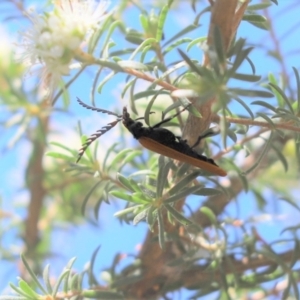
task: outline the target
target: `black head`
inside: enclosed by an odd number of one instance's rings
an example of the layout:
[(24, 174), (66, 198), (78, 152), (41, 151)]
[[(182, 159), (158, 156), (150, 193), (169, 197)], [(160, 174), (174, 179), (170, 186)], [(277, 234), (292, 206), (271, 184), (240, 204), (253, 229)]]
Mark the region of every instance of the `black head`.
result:
[(122, 120), (124, 126), (133, 134), (134, 138), (138, 139), (143, 136), (147, 136), (150, 129), (148, 128), (143, 127), (143, 124), (140, 122), (134, 121), (134, 120), (130, 118), (130, 114), (127, 112), (127, 108), (125, 106), (123, 109), (123, 113)]

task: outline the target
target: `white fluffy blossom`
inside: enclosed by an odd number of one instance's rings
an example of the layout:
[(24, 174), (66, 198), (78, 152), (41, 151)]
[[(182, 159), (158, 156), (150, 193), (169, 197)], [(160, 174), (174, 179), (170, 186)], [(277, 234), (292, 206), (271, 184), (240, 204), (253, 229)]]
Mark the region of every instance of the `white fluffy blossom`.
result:
[(98, 2), (91, 0), (60, 0), (55, 2), (53, 11), (38, 15), (31, 13), (29, 17), (32, 23), (32, 27), (27, 31), (22, 34), (22, 57), (30, 66), (42, 64), (42, 82), (51, 94), (57, 86), (62, 76), (69, 74), (72, 61), (76, 56), (77, 60), (83, 52), (81, 50), (82, 45), (87, 42), (93, 31), (99, 26), (101, 21), (106, 17), (106, 10), (109, 2), (105, 1)]

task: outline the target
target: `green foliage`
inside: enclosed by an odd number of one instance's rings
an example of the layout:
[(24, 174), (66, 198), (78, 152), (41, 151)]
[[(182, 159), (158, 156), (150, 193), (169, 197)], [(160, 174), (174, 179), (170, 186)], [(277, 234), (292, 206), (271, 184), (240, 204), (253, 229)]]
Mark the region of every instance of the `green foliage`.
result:
[[(81, 274), (71, 272), (75, 259), (76, 258), (71, 259), (58, 277), (56, 282), (54, 285), (50, 283), (49, 265), (46, 266), (43, 272), (43, 283), (37, 278), (24, 256), (22, 256), (22, 260), (26, 268), (32, 279), (40, 290), (39, 294), (34, 291), (28, 283), (21, 279), (19, 279), (18, 286), (10, 284), (11, 287), (17, 295), (9, 298), (10, 299), (26, 300), (37, 299), (62, 297), (62, 295), (66, 295), (69, 293), (73, 293), (80, 297), (96, 299), (124, 299), (123, 294), (113, 291), (113, 288), (109, 291), (99, 291), (83, 289), (82, 285), (84, 276), (88, 277), (91, 285), (97, 283), (93, 278), (92, 271), (96, 256), (99, 249), (99, 247), (94, 253), (92, 257), (91, 263), (87, 271)], [(8, 299), (7, 296), (0, 296), (0, 299)], [(43, 288), (45, 284), (46, 288)]]
[[(245, 298), (257, 290), (263, 290), (268, 282), (276, 283), (285, 278), (286, 288), (280, 292), (283, 298), (290, 296), (299, 298), (299, 273), (295, 266), (299, 259), (298, 225), (285, 227), (273, 243), (258, 233), (258, 222), (270, 216), (270, 202), (275, 207), (284, 203), (298, 213), (300, 209), (294, 192), (297, 188), (300, 162), (299, 132), (300, 96), (300, 77), (297, 68), (293, 68), (293, 80), (284, 73), (280, 79), (276, 71), (257, 75), (258, 63), (253, 54), (258, 47), (247, 38), (240, 38), (238, 33), (228, 49), (224, 49), (222, 31), (215, 25), (210, 35), (211, 41), (205, 36), (199, 36), (200, 20), (203, 15), (211, 12), (211, 6), (203, 7), (199, 1), (191, 1), (186, 4), (169, 0), (148, 11), (137, 1), (121, 1), (114, 11), (108, 11), (101, 25), (92, 33), (84, 49), (86, 58), (74, 57), (81, 63), (79, 71), (70, 72), (69, 79), (52, 98), (53, 107), (47, 106), (37, 86), (26, 89), (23, 81), (16, 86), (25, 70), (15, 62), (10, 62), (9, 70), (0, 75), (1, 101), (6, 110), (1, 123), (3, 130), (17, 129), (8, 139), (3, 150), (12, 149), (25, 140), (33, 146), (26, 160), (24, 188), (30, 196), (28, 202), (32, 205), (36, 190), (40, 192), (41, 209), (37, 214), (41, 219), (35, 221), (44, 231), (33, 240), (29, 240), (27, 222), (14, 222), (0, 231), (3, 236), (17, 224), (18, 235), (25, 241), (26, 255), (20, 256), (26, 269), (16, 283), (10, 283), (14, 296), (0, 296), (0, 299), (36, 299), (57, 298), (125, 299), (134, 298), (132, 293), (141, 285), (144, 298), (169, 297), (168, 293), (184, 288), (194, 290), (192, 300), (218, 291), (220, 299)], [(74, 97), (68, 93), (69, 86), (80, 83), (81, 74), (95, 67), (90, 83), (90, 103), (95, 106), (95, 99), (102, 98), (110, 104), (111, 98), (101, 97), (119, 80), (122, 84), (120, 94), (133, 119), (137, 117), (149, 127), (173, 115), (174, 119), (165, 124), (175, 135), (191, 142), (188, 130), (194, 130), (198, 120), (207, 120), (206, 129), (198, 134), (208, 136), (195, 151), (215, 159), (216, 163), (228, 172), (228, 176), (221, 180), (202, 170), (143, 149), (123, 127), (118, 114), (107, 110), (89, 109), (108, 114), (114, 120), (99, 119), (99, 129), (91, 142), (79, 124), (78, 129), (85, 152), (77, 165), (78, 148), (67, 141), (67, 133), (62, 142), (52, 135), (52, 118), (59, 112), (67, 113)], [(120, 264), (121, 255), (117, 253), (111, 264), (101, 256), (100, 246), (94, 250), (89, 263), (81, 273), (74, 271), (74, 257), (54, 280), (50, 275), (50, 265), (43, 266), (44, 259), (50, 255), (53, 229), (61, 223), (78, 224), (87, 220), (93, 224), (103, 221), (100, 217), (105, 205), (117, 201), (120, 205), (114, 215), (121, 221), (138, 226), (145, 222), (150, 231), (140, 254), (126, 264)], [(259, 13), (272, 7), (273, 0), (248, 6), (242, 19), (252, 25), (253, 35), (262, 28), (267, 35), (271, 21)], [(189, 24), (170, 33), (168, 23), (177, 7), (190, 4), (195, 13)], [(243, 192), (249, 192), (258, 210), (241, 220), (238, 213), (245, 204)], [(137, 28), (129, 28), (125, 16), (130, 6), (138, 10)], [(8, 260), (16, 259), (13, 250), (3, 248), (0, 256)], [(275, 48), (268, 55), (275, 57), (285, 71), (283, 56)], [(96, 260), (98, 256), (109, 266), (99, 275)], [(155, 279), (150, 279), (147, 287), (148, 273), (152, 264), (158, 269)], [(278, 250), (283, 243), (290, 255), (283, 254)], [(73, 115), (64, 127), (72, 130)], [(208, 127), (211, 122), (219, 123), (215, 131)], [(210, 63), (203, 65), (202, 54)], [(24, 233), (20, 234), (21, 226), (25, 226)], [(151, 262), (143, 257), (146, 252)], [(63, 108), (58, 109), (61, 99)], [(200, 112), (199, 107), (208, 109)]]

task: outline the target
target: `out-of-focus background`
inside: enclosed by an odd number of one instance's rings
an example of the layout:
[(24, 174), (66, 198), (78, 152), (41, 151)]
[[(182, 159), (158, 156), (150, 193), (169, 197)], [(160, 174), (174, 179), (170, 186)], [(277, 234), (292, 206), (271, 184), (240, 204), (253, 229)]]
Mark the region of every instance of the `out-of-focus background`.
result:
[[(31, 25), (27, 17), (23, 15), (17, 1), (6, 1), (0, 4), (1, 32), (0, 63), (0, 120), (1, 124), (0, 145), (1, 152), (0, 227), (0, 294), (7, 294), (9, 290), (8, 282), (17, 282), (16, 278), (25, 271), (20, 260), (20, 255), (26, 248), (26, 234), (24, 223), (28, 215), (28, 205), (33, 196), (28, 180), (37, 180), (27, 177), (36, 158), (32, 143), (34, 136), (39, 134), (34, 110), (43, 95), (40, 79), (35, 68), (28, 71), (22, 61), (14, 59), (18, 54), (23, 32)], [(108, 203), (102, 202), (96, 219), (92, 212), (97, 202), (96, 195), (86, 210), (88, 215), (82, 216), (80, 207), (93, 184), (90, 177), (82, 179), (85, 184), (79, 185), (76, 174), (68, 172), (68, 166), (57, 159), (44, 155), (42, 160), (43, 174), (43, 186), (46, 191), (38, 225), (39, 232), (37, 253), (43, 257), (43, 266), (50, 263), (53, 279), (57, 276), (72, 257), (77, 257), (73, 268), (79, 272), (83, 270), (97, 247), (101, 246), (97, 255), (94, 272), (99, 279), (102, 270), (109, 268), (118, 253), (120, 261), (117, 270), (128, 264), (141, 249), (148, 227), (146, 223), (141, 222), (136, 225), (120, 221), (114, 214), (124, 207), (124, 201), (112, 199)], [(249, 193), (243, 191), (226, 209), (224, 213), (229, 218), (235, 218), (244, 222), (245, 232), (258, 232), (266, 244), (281, 239), (282, 229), (298, 225), (299, 211), (288, 201), (278, 201), (288, 193), (296, 203), (299, 198), (298, 166), (294, 157), (293, 145), (287, 143), (283, 153), (290, 165), (287, 173), (279, 163), (258, 182), (253, 179)], [(286, 86), (296, 89), (296, 82), (292, 67), (299, 68), (299, 16), (300, 4), (293, 0), (285, 0), (258, 12), (270, 19), (270, 30), (260, 30), (243, 20), (236, 35), (246, 39), (246, 44), (255, 47), (251, 54), (251, 60), (255, 63), (256, 73), (265, 78), (271, 73)], [(77, 104), (77, 97), (90, 104), (90, 95), (98, 67), (87, 67), (68, 88), (68, 97), (60, 96), (54, 105), (48, 125), (47, 145), (44, 152), (58, 150), (51, 142), (61, 143), (74, 150), (81, 148), (81, 142), (78, 130), (79, 121), (83, 133), (89, 135), (114, 120), (115, 116), (108, 116), (87, 110)], [(192, 9), (190, 1), (174, 1), (173, 9), (168, 13), (164, 29), (164, 39), (168, 40), (177, 32), (188, 26), (200, 10), (208, 5), (207, 1), (195, 1), (196, 13)], [(125, 75), (117, 75), (107, 82), (99, 93), (94, 93), (96, 106), (121, 113), (122, 106), (129, 106), (129, 91), (122, 97)], [(160, 11), (160, 1), (145, 0), (136, 5), (129, 1), (111, 1), (110, 7), (120, 11), (121, 17), (127, 27), (141, 30), (139, 5), (146, 11)], [(101, 161), (112, 144), (120, 142), (120, 134), (128, 147), (136, 147), (137, 143), (119, 124), (107, 134), (99, 139), (98, 156)], [(185, 37), (195, 38), (207, 35), (210, 13), (201, 15), (199, 28), (186, 34)], [(117, 45), (117, 49), (138, 47), (124, 40), (123, 34), (116, 30), (111, 38)], [(19, 1), (27, 11), (33, 8), (38, 11), (49, 8), (46, 1)], [(177, 51), (172, 51), (164, 57), (169, 62), (181, 59)], [(191, 292), (184, 290), (182, 294), (173, 294), (171, 299), (186, 299)], [(136, 91), (143, 91), (148, 84), (139, 79), (136, 84)], [(230, 104), (236, 114), (245, 114), (243, 108), (237, 104)], [(272, 289), (276, 284), (276, 279), (264, 284), (265, 289)], [(236, 157), (237, 165), (247, 155), (244, 151)], [(200, 50), (194, 46), (189, 55), (199, 56)], [(199, 207), (199, 201), (195, 204), (192, 196), (189, 202), (191, 208)], [(273, 174), (276, 187), (272, 186), (267, 177)], [(290, 247), (283, 242), (277, 247), (283, 251)], [(144, 153), (144, 159), (154, 159), (152, 154)], [(110, 73), (104, 70), (99, 81)], [(243, 64), (241, 70), (249, 70), (249, 65)], [(76, 71), (63, 79), (67, 82)], [(178, 47), (186, 51), (186, 43)], [(292, 236), (285, 232), (287, 241)], [(234, 79), (228, 83), (236, 86)], [(254, 112), (258, 108), (251, 106)], [(292, 95), (294, 91), (286, 91)], [(244, 83), (237, 82), (243, 87)], [(121, 9), (116, 6), (126, 7)], [(142, 109), (138, 112), (142, 115)]]

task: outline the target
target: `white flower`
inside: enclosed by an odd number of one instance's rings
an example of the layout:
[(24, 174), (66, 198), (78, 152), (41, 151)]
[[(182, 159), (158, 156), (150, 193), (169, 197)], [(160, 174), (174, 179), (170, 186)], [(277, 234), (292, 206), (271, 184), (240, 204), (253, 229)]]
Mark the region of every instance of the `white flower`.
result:
[(91, 0), (60, 0), (55, 2), (54, 10), (40, 15), (28, 15), (32, 23), (32, 27), (26, 32), (22, 34), (23, 41), (22, 42), (23, 50), (22, 57), (31, 67), (38, 64), (42, 64), (43, 69), (42, 74), (42, 80), (43, 84), (51, 94), (57, 86), (62, 76), (69, 74), (71, 65), (75, 57), (78, 59), (80, 53), (82, 53), (81, 48), (88, 40), (93, 32), (100, 24), (100, 23), (106, 16), (105, 12), (109, 2), (105, 1), (98, 2)]

